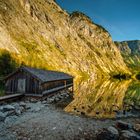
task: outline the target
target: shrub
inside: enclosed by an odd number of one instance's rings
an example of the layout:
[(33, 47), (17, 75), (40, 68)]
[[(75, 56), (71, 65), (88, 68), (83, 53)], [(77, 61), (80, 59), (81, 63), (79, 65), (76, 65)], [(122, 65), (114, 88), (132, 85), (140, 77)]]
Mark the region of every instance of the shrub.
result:
[(8, 74), (14, 71), (16, 67), (16, 63), (14, 59), (12, 57), (8, 51), (4, 50), (0, 53), (0, 77), (6, 76)]

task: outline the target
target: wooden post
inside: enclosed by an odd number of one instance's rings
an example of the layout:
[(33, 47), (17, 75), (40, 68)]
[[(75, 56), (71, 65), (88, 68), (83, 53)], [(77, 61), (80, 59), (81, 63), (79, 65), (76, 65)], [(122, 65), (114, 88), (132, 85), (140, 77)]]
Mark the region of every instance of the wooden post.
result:
[(66, 79), (64, 82), (65, 88), (66, 90)]
[(72, 85), (72, 91), (71, 91), (73, 95), (74, 91), (74, 85)]

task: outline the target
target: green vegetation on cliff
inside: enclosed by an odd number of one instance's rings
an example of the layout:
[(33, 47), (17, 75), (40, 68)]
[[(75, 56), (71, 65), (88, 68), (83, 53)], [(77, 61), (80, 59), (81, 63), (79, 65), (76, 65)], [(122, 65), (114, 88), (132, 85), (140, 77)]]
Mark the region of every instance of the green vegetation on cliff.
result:
[(115, 42), (116, 45), (119, 49), (120, 50), (125, 62), (129, 68), (130, 68), (132, 72), (136, 73), (140, 71), (140, 42), (139, 40), (135, 40), (133, 41), (127, 41), (119, 42)]

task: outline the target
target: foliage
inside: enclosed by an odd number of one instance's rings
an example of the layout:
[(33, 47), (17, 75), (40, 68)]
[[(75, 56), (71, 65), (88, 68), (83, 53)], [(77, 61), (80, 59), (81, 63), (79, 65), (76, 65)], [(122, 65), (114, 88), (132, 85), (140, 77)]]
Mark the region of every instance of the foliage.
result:
[(114, 79), (123, 80), (131, 79), (131, 75), (126, 73), (121, 73), (117, 74), (112, 74), (111, 78), (112, 76)]
[(0, 96), (3, 96), (4, 94), (4, 84), (0, 78)]
[(136, 76), (135, 76), (137, 80), (140, 80), (140, 71), (137, 75), (136, 73)]
[(6, 76), (8, 74), (14, 71), (17, 65), (15, 61), (12, 57), (8, 51), (4, 50), (0, 53), (0, 77)]
[(21, 46), (25, 48), (23, 49), (25, 49), (29, 52), (31, 52), (40, 51), (36, 48), (38, 48), (38, 44), (35, 42), (34, 41), (30, 42), (24, 41), (22, 40), (20, 43)]

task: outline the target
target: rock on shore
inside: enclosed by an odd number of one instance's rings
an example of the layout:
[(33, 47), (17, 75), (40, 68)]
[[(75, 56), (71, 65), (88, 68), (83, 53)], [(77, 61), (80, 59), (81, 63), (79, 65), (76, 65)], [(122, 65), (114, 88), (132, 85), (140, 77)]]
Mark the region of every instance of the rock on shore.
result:
[(63, 93), (56, 94), (44, 100), (38, 100), (34, 99), (16, 102), (8, 104), (1, 105), (0, 110), (0, 140), (27, 140), (45, 140), (43, 139), (51, 140), (55, 140), (57, 137), (57, 140), (93, 140), (91, 139), (100, 140), (140, 140), (140, 118), (135, 119), (125, 118), (126, 122), (122, 119), (118, 120), (98, 120), (81, 116), (73, 115), (64, 112), (61, 108), (57, 108), (56, 105), (63, 100), (67, 100), (67, 98), (70, 98), (70, 94), (65, 92), (61, 92)]

